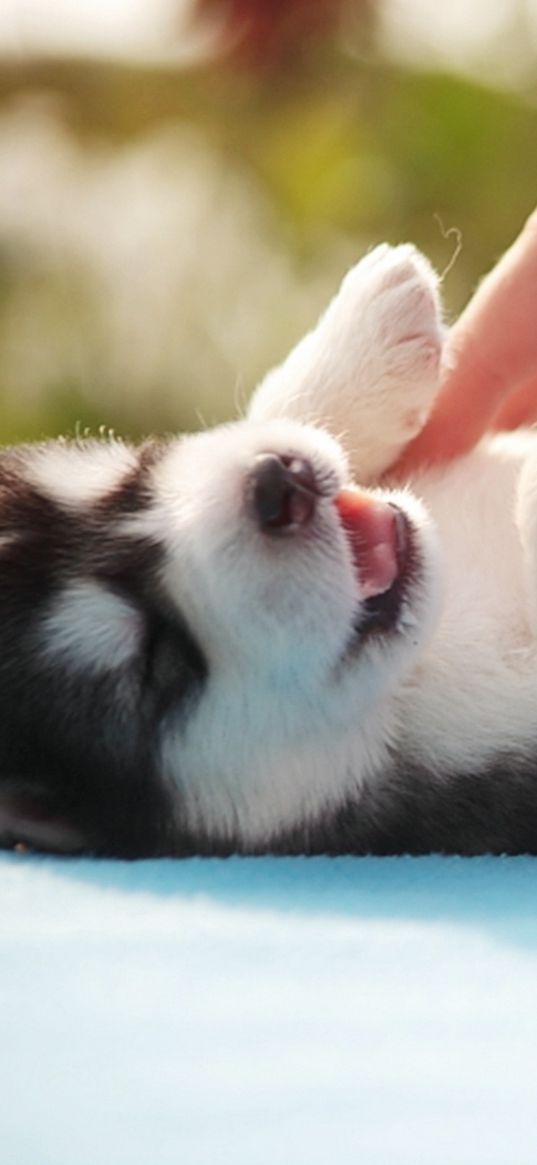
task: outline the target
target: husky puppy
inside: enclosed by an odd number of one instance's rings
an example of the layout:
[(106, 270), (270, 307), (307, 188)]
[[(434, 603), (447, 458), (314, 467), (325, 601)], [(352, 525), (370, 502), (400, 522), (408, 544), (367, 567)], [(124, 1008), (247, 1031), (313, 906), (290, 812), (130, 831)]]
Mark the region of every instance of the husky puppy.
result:
[(447, 467), (422, 473), (401, 489), (378, 484), (403, 447), (422, 425), (434, 401), (443, 341), (436, 276), (412, 246), (381, 246), (350, 271), (319, 324), (257, 389), (246, 419), (196, 435), (132, 447), (115, 440), (56, 442), (5, 449), (0, 455), (0, 841), (3, 845), (122, 856), (247, 853), (537, 852), (537, 437), (528, 432), (484, 440), (476, 450)]

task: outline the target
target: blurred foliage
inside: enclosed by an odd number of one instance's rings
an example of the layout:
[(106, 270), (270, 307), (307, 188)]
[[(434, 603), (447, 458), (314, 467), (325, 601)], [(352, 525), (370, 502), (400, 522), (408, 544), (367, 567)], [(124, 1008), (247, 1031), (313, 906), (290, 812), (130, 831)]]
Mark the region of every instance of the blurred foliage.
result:
[[(0, 363), (3, 368), (1, 438), (16, 439), (103, 423), (132, 433), (197, 425), (200, 406), (208, 422), (233, 413), (237, 386), (245, 397), (264, 368), (281, 357), (330, 296), (345, 268), (370, 246), (382, 240), (414, 240), (441, 270), (448, 266), (455, 244), (447, 228), (459, 229), (464, 248), (446, 282), (445, 293), (450, 316), (461, 307), (478, 279), (512, 239), (537, 199), (537, 111), (533, 102), (446, 75), (403, 70), (385, 61), (366, 59), (327, 38), (297, 69), (248, 71), (209, 63), (185, 70), (67, 61), (3, 62), (0, 71), (0, 118), (13, 149), (14, 112), (33, 109), (29, 97), (47, 95), (49, 115), (89, 164), (116, 156), (132, 167), (133, 153), (160, 134), (182, 134), (177, 198), (189, 172), (189, 140), (202, 181), (205, 166), (214, 192), (200, 221), (181, 211), (169, 248), (197, 248), (177, 293), (178, 342), (190, 349), (186, 363), (177, 349), (173, 361), (140, 364), (132, 335), (132, 369), (125, 356), (107, 363), (106, 346), (85, 302), (93, 275), (67, 256), (55, 294), (47, 299), (47, 287), (57, 279), (60, 249), (40, 251), (36, 236), (36, 207), (23, 186), (16, 211), (0, 196)], [(213, 266), (219, 262), (228, 245), (245, 253), (216, 283)], [(28, 344), (38, 346), (29, 395), (13, 369), (26, 369)], [(122, 230), (136, 232), (130, 197), (124, 195)], [(153, 309), (149, 300), (135, 327), (151, 334)], [(170, 154), (160, 153), (153, 164), (171, 183)], [(222, 229), (215, 243), (206, 225), (210, 215), (222, 218)], [(103, 263), (113, 242), (102, 228)], [(77, 328), (84, 332), (83, 355), (75, 353)], [(39, 326), (34, 319), (34, 303), (44, 314)], [(229, 227), (235, 199), (237, 226)], [(263, 249), (256, 250), (256, 233), (263, 237)], [(55, 228), (60, 237), (64, 223), (61, 214)], [(136, 394), (128, 392), (129, 381), (137, 380)]]

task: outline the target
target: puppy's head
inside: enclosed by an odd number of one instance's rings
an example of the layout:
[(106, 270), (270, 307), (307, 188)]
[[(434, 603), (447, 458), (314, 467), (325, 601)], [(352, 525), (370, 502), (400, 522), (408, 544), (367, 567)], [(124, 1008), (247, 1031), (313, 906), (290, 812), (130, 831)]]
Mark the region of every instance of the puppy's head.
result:
[(186, 716), (171, 708), (160, 729), (161, 767), (169, 786), (178, 790), (180, 810), (194, 833), (223, 838), (246, 848), (270, 847), (283, 832), (341, 802), (383, 762), (388, 699), (429, 632), (437, 607), (435, 539), (420, 503), (405, 493), (350, 489), (346, 462), (339, 445), (323, 431), (282, 420), (257, 424), (247, 421), (192, 437), (171, 447), (153, 471), (154, 505), (126, 526), (129, 532), (159, 540), (166, 547), (159, 569), (159, 585), (184, 620), (206, 663), (205, 679)]
[(282, 833), (338, 804), (383, 762), (386, 702), (429, 630), (436, 602), (434, 541), (419, 503), (405, 494), (350, 491), (343, 453), (324, 432), (284, 421), (257, 424), (247, 421), (139, 451), (113, 444), (104, 458), (99, 443), (19, 451), (5, 457), (0, 498), (4, 521), (0, 583), (0, 773), (0, 830), (5, 844), (20, 841), (47, 848), (127, 854), (269, 848)]

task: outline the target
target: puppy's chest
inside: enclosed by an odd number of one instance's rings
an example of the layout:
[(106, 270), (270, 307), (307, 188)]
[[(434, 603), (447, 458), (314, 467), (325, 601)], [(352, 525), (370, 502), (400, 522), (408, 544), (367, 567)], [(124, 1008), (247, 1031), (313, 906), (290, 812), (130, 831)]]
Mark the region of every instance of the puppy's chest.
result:
[[(521, 471), (529, 455), (527, 442), (520, 443), (513, 438), (512, 443), (503, 444), (496, 439), (485, 443), (471, 454), (449, 466), (421, 475), (410, 486), (423, 500), (434, 522), (440, 543), (444, 581), (444, 611), (440, 628), (449, 628), (450, 635), (465, 624), (477, 634), (482, 623), (485, 634), (490, 619), (508, 621), (525, 602), (524, 564), (521, 536), (516, 522), (517, 496)], [(537, 455), (537, 438), (533, 438), (528, 447)]]
[(466, 771), (488, 762), (498, 749), (509, 750), (534, 739), (537, 722), (537, 644), (532, 623), (521, 538), (515, 520), (516, 490), (521, 461), (515, 446), (509, 459), (499, 458), (492, 443), (448, 470), (423, 477), (416, 484), (437, 526), (443, 563), (443, 593), (440, 619), (432, 637), (401, 686), (396, 699), (401, 748), (427, 766), (440, 760), (446, 768)]

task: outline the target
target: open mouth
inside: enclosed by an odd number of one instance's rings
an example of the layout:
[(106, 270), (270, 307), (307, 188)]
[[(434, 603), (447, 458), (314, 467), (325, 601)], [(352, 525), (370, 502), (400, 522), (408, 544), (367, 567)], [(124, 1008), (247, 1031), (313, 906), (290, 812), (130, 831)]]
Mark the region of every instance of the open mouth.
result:
[(348, 538), (355, 565), (361, 600), (360, 608), (355, 627), (361, 638), (371, 632), (389, 632), (397, 628), (405, 601), (417, 570), (417, 555), (412, 524), (404, 512), (398, 506), (352, 489), (342, 490), (335, 500), (342, 526)]

